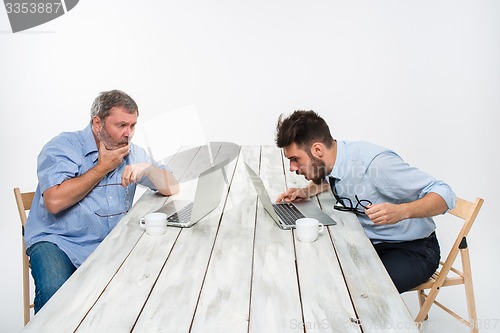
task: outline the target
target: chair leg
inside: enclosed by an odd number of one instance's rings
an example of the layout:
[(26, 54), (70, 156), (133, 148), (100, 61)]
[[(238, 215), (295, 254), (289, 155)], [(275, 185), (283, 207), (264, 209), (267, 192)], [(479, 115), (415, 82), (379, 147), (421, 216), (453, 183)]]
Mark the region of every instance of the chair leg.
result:
[[(425, 293), (423, 289), (417, 291), (418, 295), (417, 294), (419, 301), (419, 306), (421, 310), (423, 305), (424, 305), (425, 299)], [(428, 314), (427, 313), (424, 319), (425, 320), (429, 319), (428, 318)]]
[(474, 292), (473, 291), (472, 276), (471, 272), (470, 259), (468, 248), (463, 248), (465, 249), (461, 249), (461, 256), (464, 279), (464, 284), (466, 296), (468, 313), (469, 317), (469, 323), (472, 324), (471, 333), (478, 333), (477, 312), (476, 312)]
[(30, 320), (30, 307), (29, 274), (30, 274), (29, 269), (29, 262), (26, 253), (24, 242), (24, 240), (23, 241), (22, 246), (23, 266), (23, 315), (24, 325), (26, 325)]
[[(415, 319), (415, 322), (419, 323), (424, 321), (428, 316), (428, 313), (431, 307), (434, 302), (439, 291), (438, 282), (435, 282), (434, 286), (430, 289), (428, 293), (425, 297), (425, 300), (420, 310)], [(442, 281), (440, 283), (442, 286)]]

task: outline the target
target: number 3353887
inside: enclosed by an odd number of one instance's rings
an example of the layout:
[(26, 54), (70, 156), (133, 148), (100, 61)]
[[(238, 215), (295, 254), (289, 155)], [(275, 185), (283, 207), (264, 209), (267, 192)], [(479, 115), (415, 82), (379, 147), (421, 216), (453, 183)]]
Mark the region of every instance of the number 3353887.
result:
[(59, 10), (62, 10), (62, 3), (41, 3), (15, 2), (13, 3), (4, 3), (8, 14), (14, 13), (15, 14), (34, 14), (38, 13), (41, 14), (45, 13), (46, 14), (59, 13)]

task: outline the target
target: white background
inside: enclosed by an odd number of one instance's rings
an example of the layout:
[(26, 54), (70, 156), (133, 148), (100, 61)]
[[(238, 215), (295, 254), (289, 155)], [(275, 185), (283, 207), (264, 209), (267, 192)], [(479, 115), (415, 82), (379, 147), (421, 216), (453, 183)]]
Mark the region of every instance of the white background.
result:
[[(12, 189), (17, 186), (26, 191), (36, 189), (36, 157), (43, 145), (60, 132), (82, 129), (90, 121), (89, 109), (93, 99), (100, 91), (118, 88), (130, 94), (139, 104), (142, 122), (184, 106), (195, 105), (207, 140), (233, 142), (239, 144), (273, 144), (275, 124), (279, 114), (299, 109), (314, 109), (326, 119), (334, 136), (339, 139), (366, 140), (394, 149), (409, 163), (449, 183), (459, 196), (472, 200), (477, 196), (485, 198), (485, 204), (469, 237), (479, 318), (483, 321), (482, 332), (500, 332), (498, 301), (500, 290), (497, 280), (500, 243), (497, 210), (500, 200), (498, 163), (499, 159), (499, 132), (495, 114), (500, 110), (500, 2), (495, 0), (369, 1), (289, 1), (174, 1), (84, 0), (64, 16), (23, 33), (12, 34), (5, 11), (0, 7), (0, 108), (2, 116), (0, 138), (3, 147), (0, 186), (3, 221), (0, 225), (0, 248), (2, 271), (0, 287), (0, 332), (17, 332), (22, 328), (20, 230)], [(424, 332), (469, 332), (435, 309)], [(465, 309), (460, 287), (445, 296), (461, 310)], [(444, 245), (453, 236), (448, 224), (438, 224), (438, 236)], [(167, 124), (154, 140), (175, 140)], [(412, 311), (417, 307), (416, 294), (403, 295)]]

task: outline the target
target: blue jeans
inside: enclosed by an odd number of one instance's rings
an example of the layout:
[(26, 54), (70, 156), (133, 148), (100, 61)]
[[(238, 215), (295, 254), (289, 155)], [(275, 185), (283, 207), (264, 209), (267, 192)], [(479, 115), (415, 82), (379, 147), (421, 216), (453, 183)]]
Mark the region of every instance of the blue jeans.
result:
[(36, 314), (42, 307), (53, 295), (72, 274), (76, 269), (66, 254), (55, 244), (48, 242), (41, 242), (33, 244), (27, 251), (27, 254), (30, 258), (31, 273), (35, 283), (35, 289), (34, 310)]

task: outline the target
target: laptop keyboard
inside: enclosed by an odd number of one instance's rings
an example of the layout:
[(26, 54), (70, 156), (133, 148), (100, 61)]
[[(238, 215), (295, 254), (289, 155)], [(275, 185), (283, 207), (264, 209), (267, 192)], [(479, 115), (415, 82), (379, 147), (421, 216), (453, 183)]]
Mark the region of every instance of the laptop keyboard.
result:
[(168, 222), (179, 223), (188, 223), (190, 220), (193, 206), (192, 202), (177, 212), (169, 216), (167, 219)]
[(280, 218), (285, 224), (290, 225), (295, 225), (295, 221), (300, 218), (304, 218), (305, 217), (293, 204), (289, 203), (284, 203), (280, 204), (274, 204), (273, 207), (275, 211)]

